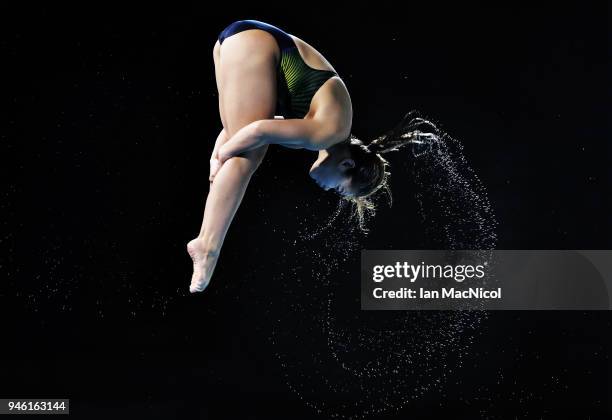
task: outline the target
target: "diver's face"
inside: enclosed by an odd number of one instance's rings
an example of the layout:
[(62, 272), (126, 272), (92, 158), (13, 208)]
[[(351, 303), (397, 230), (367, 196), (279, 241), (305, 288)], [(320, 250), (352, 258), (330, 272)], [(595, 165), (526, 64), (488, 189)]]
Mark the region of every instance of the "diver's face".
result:
[(324, 151), (321, 151), (317, 160), (312, 166), (309, 173), (311, 178), (322, 188), (326, 190), (332, 189), (343, 195), (350, 195), (350, 177), (346, 172), (355, 166), (355, 162), (349, 157), (334, 156)]

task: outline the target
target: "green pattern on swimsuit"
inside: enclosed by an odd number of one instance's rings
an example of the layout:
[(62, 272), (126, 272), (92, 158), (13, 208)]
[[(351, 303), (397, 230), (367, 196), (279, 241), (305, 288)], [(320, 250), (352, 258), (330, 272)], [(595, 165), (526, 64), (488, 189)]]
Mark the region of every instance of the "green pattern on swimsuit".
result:
[(305, 63), (296, 47), (284, 50), (281, 55), (280, 70), (285, 81), (288, 94), (284, 101), (283, 106), (291, 113), (290, 117), (299, 118), (303, 118), (309, 111), (311, 100), (321, 86), (330, 78), (337, 75), (333, 71), (313, 69)]

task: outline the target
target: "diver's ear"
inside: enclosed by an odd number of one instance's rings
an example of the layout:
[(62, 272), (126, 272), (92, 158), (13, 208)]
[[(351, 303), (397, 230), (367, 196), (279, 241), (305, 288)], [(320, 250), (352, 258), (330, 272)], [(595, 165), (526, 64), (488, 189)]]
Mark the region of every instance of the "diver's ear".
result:
[(340, 165), (341, 169), (346, 170), (354, 168), (356, 166), (355, 161), (351, 158), (344, 158), (340, 163)]

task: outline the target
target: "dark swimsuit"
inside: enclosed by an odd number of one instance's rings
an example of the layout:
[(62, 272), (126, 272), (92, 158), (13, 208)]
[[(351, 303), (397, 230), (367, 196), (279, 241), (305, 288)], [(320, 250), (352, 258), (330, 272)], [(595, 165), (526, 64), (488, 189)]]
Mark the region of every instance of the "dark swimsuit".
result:
[(303, 118), (309, 111), (311, 100), (320, 87), (331, 77), (337, 76), (336, 72), (325, 70), (313, 69), (304, 62), (292, 37), (277, 27), (255, 20), (243, 20), (232, 23), (221, 32), (218, 39), (220, 43), (232, 35), (250, 29), (259, 29), (270, 33), (277, 41), (281, 54), (281, 58), (277, 70), (277, 104), (276, 115), (281, 115), (286, 118)]

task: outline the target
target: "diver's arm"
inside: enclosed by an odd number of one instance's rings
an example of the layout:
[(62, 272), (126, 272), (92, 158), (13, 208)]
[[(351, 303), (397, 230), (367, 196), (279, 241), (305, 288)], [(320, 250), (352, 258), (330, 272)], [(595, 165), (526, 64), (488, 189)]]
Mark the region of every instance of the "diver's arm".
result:
[(267, 144), (277, 144), (292, 148), (302, 148), (315, 151), (325, 149), (338, 142), (341, 136), (338, 135), (338, 130), (326, 121), (322, 121), (312, 118), (313, 119), (261, 120), (252, 122), (241, 129), (223, 145), (219, 151), (219, 159), (221, 163), (232, 157), (237, 156), (247, 151), (252, 150)]

